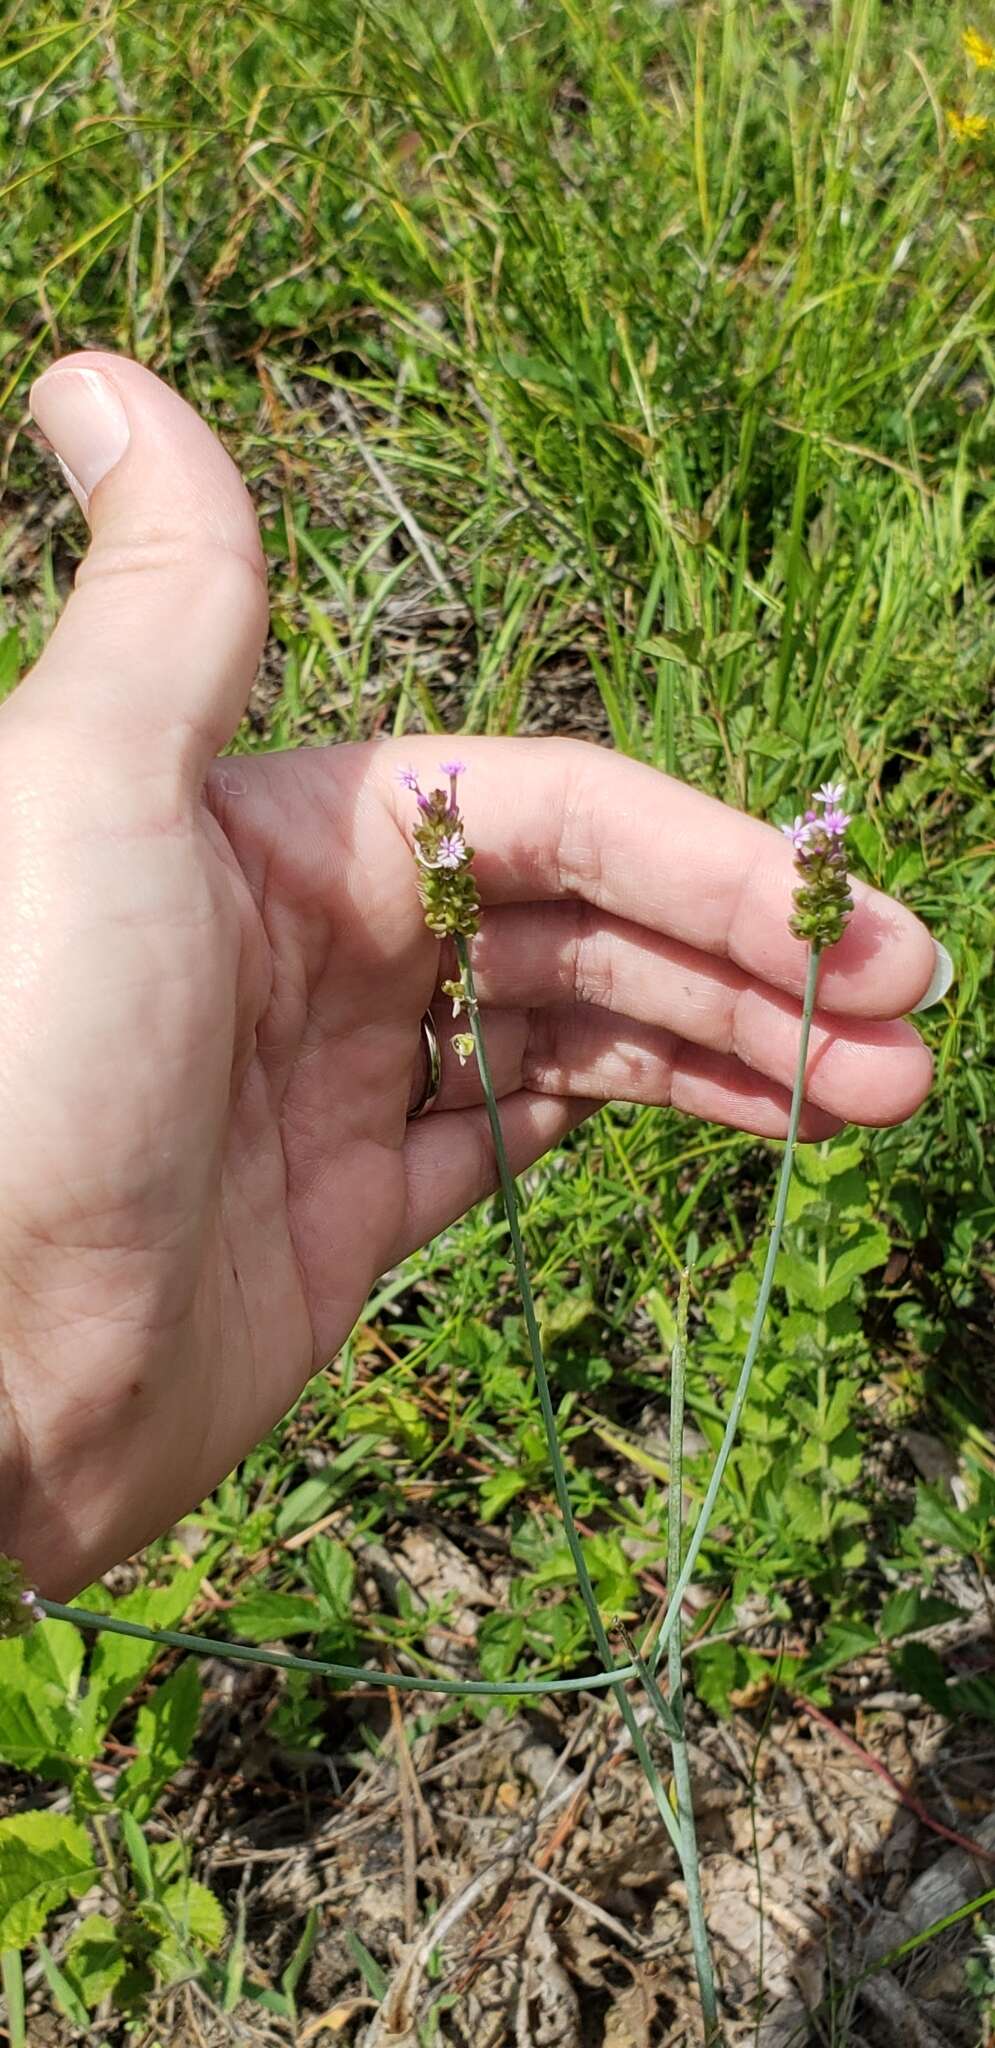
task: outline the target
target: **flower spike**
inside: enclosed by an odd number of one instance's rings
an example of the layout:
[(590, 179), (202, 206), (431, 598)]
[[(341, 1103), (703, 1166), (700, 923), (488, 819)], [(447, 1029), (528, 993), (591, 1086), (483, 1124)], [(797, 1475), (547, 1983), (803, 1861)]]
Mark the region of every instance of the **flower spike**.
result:
[(440, 937), (473, 936), (478, 928), (480, 903), (472, 871), (473, 849), (468, 845), (458, 802), (457, 782), (464, 765), (456, 760), (443, 764), (440, 771), (449, 777), (449, 789), (436, 788), (425, 797), (411, 771), (402, 771), (401, 780), (416, 793), (419, 816), (413, 831), (418, 885), (428, 927)]
[(800, 885), (793, 893), (795, 912), (789, 924), (793, 934), (819, 950), (838, 941), (854, 904), (847, 877), (846, 830), (852, 818), (839, 807), (845, 792), (842, 783), (826, 782), (816, 794), (812, 802), (824, 806), (821, 813), (811, 808), (782, 829), (793, 845)]

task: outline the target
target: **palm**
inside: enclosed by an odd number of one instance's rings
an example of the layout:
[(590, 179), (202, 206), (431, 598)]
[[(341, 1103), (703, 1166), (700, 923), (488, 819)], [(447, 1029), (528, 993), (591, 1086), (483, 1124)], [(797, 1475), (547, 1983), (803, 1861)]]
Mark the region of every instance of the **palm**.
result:
[[(421, 1056), (419, 1023), (435, 986), (439, 950), (419, 915), (411, 857), (393, 817), (364, 787), (371, 749), (345, 747), (325, 756), (278, 756), (224, 765), (210, 780), (210, 808), (222, 824), (227, 844), (219, 856), (208, 818), (204, 854), (229, 868), (228, 845), (239, 867), (228, 876), (243, 934), (239, 973), (264, 999), (244, 1006), (247, 1021), (259, 1012), (249, 1045), (238, 1050), (247, 1063), (228, 1137), (220, 1200), (232, 1220), (227, 1251), (238, 1270), (246, 1343), (258, 1361), (252, 1384), (260, 1405), (248, 1414), (240, 1397), (239, 1433), (260, 1434), (297, 1394), (304, 1374), (323, 1363), (351, 1328), (374, 1279), (415, 1241), (407, 1220), (406, 1114)], [(242, 1388), (247, 1383), (233, 1360), (232, 1375)]]

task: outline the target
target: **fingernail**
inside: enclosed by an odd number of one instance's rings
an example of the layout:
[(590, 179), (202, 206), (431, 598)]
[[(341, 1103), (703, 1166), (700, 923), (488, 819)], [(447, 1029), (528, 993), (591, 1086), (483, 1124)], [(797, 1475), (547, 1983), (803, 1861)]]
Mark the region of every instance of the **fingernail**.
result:
[(61, 369), (56, 365), (36, 382), (29, 395), (29, 405), (33, 418), (53, 448), (69, 484), (86, 511), (90, 494), (121, 458), (131, 438), (127, 415), (115, 390), (106, 378), (93, 370), (77, 367)]
[(929, 984), (924, 994), (910, 1014), (916, 1014), (926, 1010), (936, 1004), (946, 995), (952, 984), (954, 977), (954, 965), (951, 955), (943, 945), (934, 939), (935, 961), (934, 970)]

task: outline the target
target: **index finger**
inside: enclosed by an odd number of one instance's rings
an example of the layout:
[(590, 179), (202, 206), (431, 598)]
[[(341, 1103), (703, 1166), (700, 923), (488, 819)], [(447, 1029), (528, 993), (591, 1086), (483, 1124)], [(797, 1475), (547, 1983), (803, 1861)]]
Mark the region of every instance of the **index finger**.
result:
[[(808, 948), (788, 930), (797, 878), (790, 846), (781, 831), (642, 763), (576, 739), (459, 739), (458, 752), (468, 774), (460, 786), (462, 810), (484, 905), (574, 898), (734, 963), (762, 982), (800, 997), (804, 987)], [(842, 939), (824, 954), (819, 983), (819, 1007), (855, 1016), (892, 1018), (912, 1010), (931, 982), (936, 958), (933, 940), (920, 919), (892, 898), (854, 877), (854, 908)], [(410, 764), (426, 788), (444, 780), (439, 767), (454, 743), (421, 736), (377, 749), (376, 767), (390, 786), (390, 806), (409, 839), (416, 814), (411, 798), (396, 782), (397, 769)]]

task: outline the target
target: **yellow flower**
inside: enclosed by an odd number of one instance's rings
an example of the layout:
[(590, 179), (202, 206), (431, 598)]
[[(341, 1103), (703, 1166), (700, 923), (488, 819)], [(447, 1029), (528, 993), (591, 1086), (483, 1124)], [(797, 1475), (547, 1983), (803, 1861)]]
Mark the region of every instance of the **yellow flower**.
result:
[(985, 133), (989, 125), (989, 117), (975, 113), (962, 115), (955, 110), (947, 109), (948, 124), (954, 136), (961, 141), (977, 140)]
[(995, 68), (995, 48), (973, 26), (963, 30), (962, 43), (965, 54), (980, 69)]

